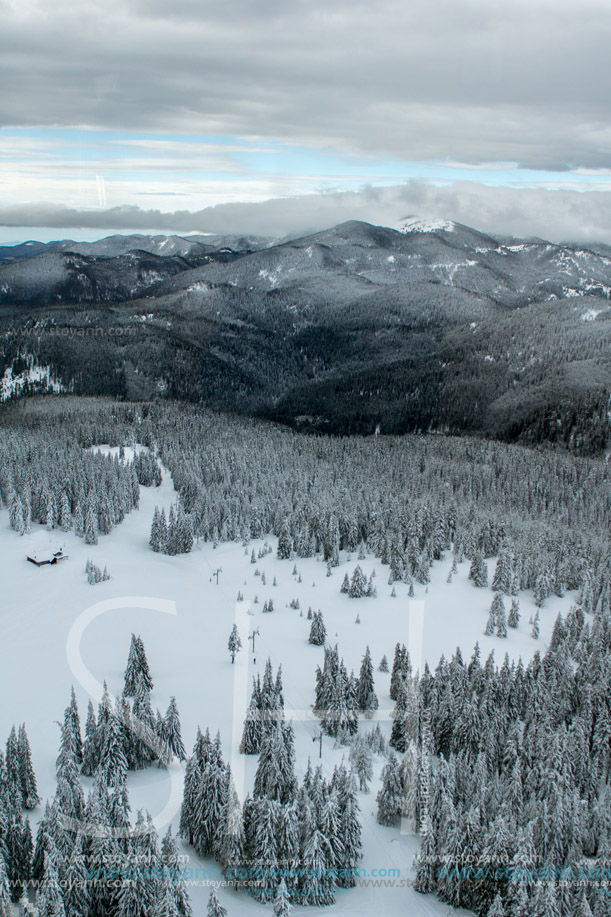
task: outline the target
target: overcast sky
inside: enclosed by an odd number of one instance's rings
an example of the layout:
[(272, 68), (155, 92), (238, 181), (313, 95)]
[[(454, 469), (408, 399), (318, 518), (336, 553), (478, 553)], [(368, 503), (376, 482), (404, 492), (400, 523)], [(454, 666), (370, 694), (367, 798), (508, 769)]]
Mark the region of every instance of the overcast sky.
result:
[(0, 239), (30, 238), (32, 230), (83, 228), (93, 237), (107, 230), (244, 231), (275, 235), (316, 229), (350, 217), (393, 223), (408, 213), (457, 219), (488, 231), (611, 241), (610, 1), (601, 0), (374, 0), (233, 0), (229, 3), (205, 0), (0, 0)]

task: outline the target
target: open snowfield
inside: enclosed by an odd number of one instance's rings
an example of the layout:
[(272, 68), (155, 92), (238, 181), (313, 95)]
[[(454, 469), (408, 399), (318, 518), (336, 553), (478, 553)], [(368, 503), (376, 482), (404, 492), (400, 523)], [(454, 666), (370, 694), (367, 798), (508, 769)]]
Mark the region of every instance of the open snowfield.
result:
[[(531, 639), (529, 618), (536, 611), (531, 594), (520, 594), (521, 625), (504, 640), (483, 635), (493, 592), (489, 589), (475, 589), (467, 579), (469, 561), (462, 562), (451, 584), (446, 583), (452, 556), (434, 564), (429, 588), (415, 585), (415, 602), (411, 607), (406, 584), (395, 584), (396, 597), (391, 597), (387, 568), (371, 555), (362, 560), (344, 555), (330, 578), (322, 559), (279, 561), (275, 555), (276, 539), (268, 539), (274, 551), (251, 565), (251, 549), (257, 553), (264, 542), (195, 545), (190, 555), (172, 557), (154, 553), (147, 543), (155, 504), (168, 509), (177, 498), (168, 473), (159, 488), (141, 488), (140, 508), (94, 547), (75, 536), (37, 526), (22, 538), (10, 529), (7, 510), (0, 511), (0, 554), (2, 561), (1, 639), (2, 643), (0, 737), (5, 739), (13, 723), (26, 722), (41, 796), (50, 797), (55, 790), (55, 764), (61, 720), (74, 683), (83, 726), (90, 692), (106, 678), (112, 694), (121, 694), (131, 632), (142, 636), (154, 681), (153, 703), (164, 712), (172, 694), (177, 698), (185, 745), (190, 752), (198, 726), (222, 733), (225, 758), (231, 762), (241, 800), (251, 787), (257, 759), (238, 755), (232, 741), (239, 742), (253, 674), (263, 674), (266, 658), (282, 668), (287, 717), (294, 709), (297, 773), (302, 775), (309, 757), (318, 760), (318, 722), (308, 714), (314, 698), (315, 667), (323, 662), (323, 648), (309, 645), (308, 606), (322, 611), (330, 644), (337, 642), (348, 668), (358, 669), (367, 644), (372, 651), (380, 709), (377, 715), (387, 736), (390, 732), (389, 675), (376, 671), (384, 653), (391, 664), (396, 641), (422, 648), (422, 658), (434, 669), (442, 653), (449, 657), (459, 645), (467, 661), (479, 640), (483, 661), (492, 649), (499, 664), (505, 654), (527, 661), (536, 649), (544, 650), (558, 612), (567, 612), (575, 596), (550, 597), (541, 610), (541, 639)], [(359, 795), (363, 824), (363, 870), (394, 870), (395, 887), (362, 886), (348, 891), (339, 890), (335, 907), (322, 909), (335, 914), (441, 915), (456, 912), (432, 897), (424, 897), (405, 886), (419, 841), (413, 835), (377, 825), (375, 801), (383, 759), (379, 759), (370, 793)], [(167, 771), (156, 767), (129, 777), (132, 811), (147, 807), (163, 832), (168, 816), (177, 831), (179, 811), (174, 803)], [(341, 581), (359, 563), (368, 577), (375, 569), (378, 598), (351, 599), (340, 593)], [(230, 916), (272, 912), (241, 894), (221, 887), (218, 893)], [(322, 765), (327, 775), (348, 751), (324, 735), (322, 742)], [(36, 567), (26, 561), (26, 554), (49, 555), (61, 547), (70, 556), (57, 566)], [(88, 586), (84, 567), (88, 558), (110, 571), (110, 581)], [(227, 648), (228, 635), (236, 621), (244, 645), (233, 667)], [(201, 884), (190, 889), (195, 916), (204, 915), (209, 889)], [(130, 607), (130, 596), (176, 603), (163, 610)], [(190, 866), (208, 867), (213, 880), (218, 866), (190, 854)], [(424, 601), (422, 641), (417, 638), (416, 618)], [(109, 607), (96, 615), (90, 606), (108, 601)], [(263, 601), (273, 599), (274, 612), (262, 613)], [(247, 638), (257, 628), (255, 654)], [(43, 810), (32, 812), (33, 831)], [(298, 598), (303, 615), (288, 604)], [(495, 562), (488, 561), (491, 581)], [(292, 573), (294, 562), (302, 582)], [(243, 781), (238, 760), (245, 764)], [(310, 909), (294, 907), (295, 915)], [(372, 726), (362, 719), (362, 731)], [(235, 602), (240, 590), (245, 601)]]

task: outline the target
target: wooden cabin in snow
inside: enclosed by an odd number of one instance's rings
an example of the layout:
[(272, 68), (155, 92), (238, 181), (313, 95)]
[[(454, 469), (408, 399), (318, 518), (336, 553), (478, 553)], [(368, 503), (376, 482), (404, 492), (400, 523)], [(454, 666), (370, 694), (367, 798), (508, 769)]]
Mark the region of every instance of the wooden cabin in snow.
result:
[(45, 565), (55, 565), (60, 561), (65, 559), (69, 556), (63, 553), (63, 549), (61, 549), (54, 553), (50, 558), (38, 559), (35, 554), (34, 557), (27, 555), (27, 560), (39, 567)]

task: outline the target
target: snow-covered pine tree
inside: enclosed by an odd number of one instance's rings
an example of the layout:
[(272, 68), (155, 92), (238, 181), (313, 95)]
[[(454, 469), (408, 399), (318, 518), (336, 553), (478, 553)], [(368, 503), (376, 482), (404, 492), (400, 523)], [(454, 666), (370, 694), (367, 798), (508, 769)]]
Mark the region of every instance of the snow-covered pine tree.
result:
[(135, 697), (137, 682), (139, 675), (139, 656), (137, 638), (132, 632), (127, 664), (125, 671), (123, 697)]
[(83, 754), (82, 773), (86, 776), (92, 776), (97, 768), (99, 761), (99, 756), (100, 750), (98, 747), (97, 738), (98, 734), (97, 725), (93, 703), (89, 699), (87, 717), (85, 727), (85, 737), (83, 745)]
[(293, 551), (293, 541), (291, 535), (289, 522), (285, 519), (281, 527), (278, 539), (277, 556), (280, 559), (290, 559)]
[(73, 516), (73, 521), (74, 533), (79, 537), (84, 537), (84, 527), (85, 525), (83, 512), (80, 501), (77, 501)]
[(321, 612), (315, 612), (312, 618), (312, 622), (308, 643), (319, 646), (324, 645), (326, 638), (326, 626), (325, 628), (323, 617)]
[(28, 821), (24, 821), (21, 811), (17, 810), (8, 803), (2, 812), (3, 829), (2, 848), (0, 859), (4, 858), (10, 891), (13, 902), (19, 901), (23, 894), (26, 884), (30, 877), (32, 853), (32, 839)]
[(108, 786), (116, 786), (120, 783), (124, 783), (127, 774), (128, 764), (124, 751), (125, 740), (121, 723), (114, 710), (110, 716), (105, 736), (105, 741), (101, 751), (99, 767), (101, 775)]
[(167, 554), (173, 556), (177, 555), (180, 551), (177, 522), (177, 508), (172, 504), (169, 510), (167, 520), (167, 533), (163, 550)]
[(79, 709), (74, 688), (72, 685), (70, 701), (69, 705), (65, 712), (65, 719), (69, 725), (74, 755), (76, 764), (80, 766), (83, 760), (83, 745)]
[[(47, 917), (66, 917), (62, 891), (57, 866), (54, 859), (46, 852), (44, 858), (44, 869), (41, 883), (37, 890), (36, 901), (37, 914)], [(12, 913), (9, 909), (7, 917)]]
[(228, 649), (231, 656), (232, 665), (235, 661), (235, 657), (242, 647), (242, 642), (238, 631), (237, 624), (234, 623), (228, 641)]
[(403, 580), (405, 576), (405, 564), (402, 547), (398, 540), (396, 540), (391, 550), (390, 561), (389, 584)]
[(379, 706), (377, 697), (375, 693), (374, 687), (373, 666), (369, 646), (367, 646), (361, 664), (359, 676), (357, 682), (357, 702), (359, 710), (369, 715), (371, 715)]
[(301, 857), (301, 861), (306, 878), (302, 886), (300, 898), (300, 903), (319, 907), (333, 904), (335, 900), (333, 892), (334, 880), (333, 850), (329, 839), (315, 826), (305, 836)]
[(255, 776), (253, 793), (254, 797), (267, 797), (285, 805), (292, 801), (297, 790), (297, 783), (294, 772), (293, 730), (290, 723), (280, 722), (274, 722), (264, 734), (261, 744), (261, 750), (257, 770)]
[(478, 550), (475, 554), (473, 558), (468, 577), (472, 581), (474, 586), (481, 588), (487, 586), (488, 582), (488, 575), (487, 566), (482, 552)]
[(220, 736), (217, 736), (206, 757), (202, 760), (198, 785), (196, 786), (193, 804), (193, 845), (200, 856), (220, 856), (223, 842), (223, 818), (226, 808), (229, 790), (230, 774), (221, 754)]
[(282, 710), (284, 709), (284, 700), (282, 680), (282, 665), (280, 665), (277, 670), (274, 686), (274, 702), (277, 709)]
[(367, 793), (369, 790), (369, 783), (373, 778), (372, 754), (370, 746), (363, 737), (358, 737), (350, 749), (350, 760), (359, 782), (359, 788), (361, 792)]
[(150, 673), (150, 669), (141, 637), (134, 634), (132, 634), (130, 647), (125, 675), (125, 680), (123, 694), (124, 697), (135, 697), (139, 689), (143, 689), (149, 692), (153, 690), (154, 684)]
[[(167, 906), (169, 906), (172, 917), (173, 913), (168, 898), (172, 898), (176, 911), (177, 917), (192, 917), (192, 911), (183, 876), (183, 871), (180, 863), (177, 844), (170, 825), (161, 843), (160, 860), (161, 871), (167, 878), (166, 887), (163, 893), (158, 897), (165, 897)], [(160, 917), (166, 917), (160, 907), (156, 905)]]
[(91, 876), (88, 870), (84, 847), (84, 840), (83, 835), (79, 833), (76, 838), (66, 873), (66, 879), (64, 887), (64, 903), (67, 917), (87, 917), (91, 912), (91, 897), (90, 892)]
[(175, 541), (177, 550), (176, 553), (184, 554), (190, 552), (192, 548), (194, 539), (192, 519), (190, 515), (184, 512), (181, 504), (179, 504), (176, 519), (176, 530)]
[(207, 917), (227, 917), (227, 909), (221, 905), (214, 889), (211, 889), (207, 906)]
[(163, 743), (160, 735), (164, 728), (163, 721), (160, 715), (156, 716), (152, 708), (150, 700), (150, 693), (143, 678), (139, 677), (136, 686), (136, 693), (130, 713), (127, 700), (123, 698), (124, 705), (123, 710), (126, 716), (122, 717), (126, 739), (126, 746), (131, 745), (132, 759), (129, 764), (134, 770), (146, 767), (161, 755), (163, 758)]
[(520, 620), (519, 601), (513, 597), (510, 609), (507, 622), (509, 627), (513, 628), (517, 628)]
[(157, 884), (154, 903), (149, 917), (181, 917), (181, 911), (180, 911), (173, 891), (171, 879), (163, 869)]
[(63, 490), (60, 497), (59, 526), (63, 532), (67, 532), (71, 530), (73, 522), (70, 501), (68, 494)]
[(57, 787), (56, 798), (62, 814), (67, 818), (77, 820), (82, 818), (84, 803), (83, 791), (79, 779), (76, 758), (69, 720), (66, 716), (61, 731), (60, 751), (56, 762), (57, 780)]
[(501, 592), (497, 592), (491, 604), (488, 621), (485, 632), (486, 636), (491, 634), (490, 627), (496, 630), (497, 637), (507, 637), (507, 623), (504, 603)]
[(151, 527), (149, 543), (153, 550), (153, 551), (158, 552), (162, 551), (165, 544), (165, 539), (167, 535), (167, 531), (162, 531), (161, 520), (161, 515), (158, 507), (156, 504), (154, 511)]
[(507, 619), (504, 604), (501, 599), (501, 604), (496, 617), (496, 633), (498, 637), (505, 638), (508, 636), (507, 627)]
[(261, 691), (260, 686), (253, 678), (253, 688), (245, 720), (240, 750), (244, 754), (258, 754), (260, 750), (263, 731), (263, 725), (260, 704), (260, 695)]
[(25, 726), (25, 724), (21, 724), (19, 728), (17, 739), (17, 749), (19, 773), (19, 783), (23, 805), (26, 810), (32, 810), (40, 803), (40, 799), (38, 795), (36, 778), (33, 766), (30, 745)]
[(531, 635), (533, 639), (538, 639), (540, 634), (540, 619), (539, 610), (537, 610), (533, 623), (531, 631)]
[(256, 882), (250, 891), (257, 900), (269, 903), (275, 896), (278, 880), (278, 867), (279, 867), (277, 826), (279, 812), (281, 808), (279, 803), (266, 797), (262, 797), (248, 801), (244, 806), (246, 846), (248, 852), (250, 868), (255, 870)]
[(419, 853), (415, 859), (416, 876), (414, 886), (419, 893), (429, 894), (435, 891), (437, 886), (438, 864), (437, 848), (432, 820), (430, 814), (426, 814), (422, 830), (422, 841)]
[(201, 773), (203, 765), (201, 751), (205, 746), (204, 739), (198, 727), (197, 735), (193, 752), (189, 758), (186, 766), (183, 790), (183, 800), (181, 809), (179, 833), (189, 844), (193, 845), (195, 825), (195, 803), (201, 777)]
[(17, 533), (21, 535), (25, 534), (26, 530), (24, 507), (20, 495), (14, 490), (10, 498), (9, 509), (9, 518), (11, 526)]
[(299, 796), (288, 805), (280, 806), (278, 811), (276, 836), (278, 861), (282, 866), (289, 897), (290, 899), (293, 895), (298, 883), (298, 877), (300, 848), (301, 822)]
[(181, 725), (175, 697), (172, 696), (161, 725), (161, 733), (160, 738), (163, 746), (167, 749), (169, 760), (173, 757), (177, 757), (181, 761), (186, 761), (186, 753), (181, 734)]
[(245, 861), (245, 842), (242, 810), (232, 778), (230, 776), (228, 787), (227, 797), (223, 814), (223, 823), (222, 838), (219, 855), (219, 859), (223, 868), (224, 877), (231, 883), (238, 883)]
[(21, 766), (17, 730), (13, 724), (6, 743), (5, 768), (4, 774), (6, 791), (13, 802), (19, 808), (23, 807), (21, 772)]
[(91, 545), (96, 545), (98, 542), (98, 520), (95, 505), (93, 499), (89, 501), (85, 518), (84, 535), (86, 544)]
[(147, 858), (131, 852), (127, 857), (125, 868), (125, 877), (118, 895), (117, 917), (149, 917), (156, 903), (158, 874), (157, 876), (154, 864), (147, 863)]
[(413, 679), (409, 676), (398, 685), (396, 706), (393, 715), (393, 724), (389, 744), (400, 753), (405, 752), (410, 742), (418, 740), (419, 716), (419, 708), (418, 689)]
[(274, 898), (273, 917), (290, 917), (292, 909), (289, 898), (286, 882), (284, 878), (282, 878), (278, 886), (275, 899)]
[(397, 757), (391, 751), (387, 763), (382, 771), (382, 786), (377, 795), (378, 810), (377, 815), (377, 821), (382, 825), (390, 826), (394, 825), (402, 810), (403, 800), (403, 791)]
[(352, 575), (348, 592), (349, 597), (354, 598), (359, 598), (367, 595), (367, 580), (360, 566), (358, 564)]
[(271, 661), (268, 657), (266, 662), (263, 680), (258, 696), (258, 704), (260, 715), (262, 735), (273, 728), (274, 723), (284, 719), (283, 711), (284, 703), (280, 670), (274, 680)]
[(539, 609), (542, 606), (547, 598), (551, 595), (553, 588), (553, 578), (549, 571), (545, 569), (536, 577), (533, 592), (535, 603)]
[(333, 771), (332, 785), (337, 791), (340, 815), (340, 827), (341, 853), (336, 859), (336, 882), (338, 886), (345, 888), (355, 887), (358, 874), (358, 863), (362, 855), (362, 829), (359, 817), (359, 807), (357, 797), (357, 788), (355, 779), (343, 763)]
[(323, 559), (333, 567), (339, 566), (340, 533), (338, 521), (335, 514), (331, 514), (328, 519), (326, 531), (323, 540)]
[(397, 643), (395, 647), (395, 651), (390, 682), (390, 696), (393, 701), (397, 699), (399, 683), (404, 681), (411, 673), (411, 662), (409, 658), (409, 654), (405, 646)]
[(495, 592), (499, 592), (510, 595), (513, 577), (513, 559), (508, 549), (502, 548), (499, 554), (496, 567), (492, 583), (492, 588)]

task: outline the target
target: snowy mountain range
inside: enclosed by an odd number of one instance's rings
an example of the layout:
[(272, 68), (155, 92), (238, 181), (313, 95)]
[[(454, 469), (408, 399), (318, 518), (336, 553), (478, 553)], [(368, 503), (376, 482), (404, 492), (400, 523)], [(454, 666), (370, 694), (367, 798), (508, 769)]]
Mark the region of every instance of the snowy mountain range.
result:
[(31, 243), (0, 250), (0, 329), (2, 336), (2, 373), (17, 360), (50, 367), (53, 378), (72, 391), (139, 397), (161, 395), (269, 417), (304, 427), (342, 432), (400, 432), (413, 429), (468, 430), (529, 441), (554, 439), (579, 450), (600, 451), (606, 441), (608, 394), (610, 383), (611, 249), (552, 243), (541, 240), (498, 239), (452, 221), (405, 218), (394, 229), (353, 221), (305, 237), (278, 242), (237, 237), (113, 236), (94, 243)]

